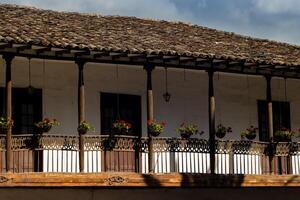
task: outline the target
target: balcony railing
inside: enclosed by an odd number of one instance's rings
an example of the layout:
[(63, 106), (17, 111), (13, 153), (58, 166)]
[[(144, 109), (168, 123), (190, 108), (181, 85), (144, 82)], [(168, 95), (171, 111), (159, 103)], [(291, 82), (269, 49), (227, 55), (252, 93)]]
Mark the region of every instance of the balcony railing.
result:
[[(273, 166), (275, 174), (300, 174), (300, 143), (270, 143), (246, 141), (216, 141), (215, 163), (215, 172), (219, 174), (252, 174), (261, 175), (270, 173), (270, 167)], [(47, 135), (38, 136), (34, 135), (14, 135), (12, 141), (13, 153), (12, 157), (13, 167), (12, 171), (15, 173), (26, 172), (79, 172), (79, 136)], [(114, 136), (88, 135), (84, 137), (84, 164), (85, 172), (130, 172), (149, 173), (148, 154), (148, 139), (128, 136)], [(165, 138), (159, 137), (153, 139), (153, 151), (152, 160), (155, 173), (169, 173), (173, 172), (184, 173), (210, 173), (210, 151), (208, 141), (201, 139), (192, 138), (188, 140), (176, 138)], [(6, 173), (5, 135), (0, 136), (0, 172)], [(270, 165), (272, 161), (275, 165)]]

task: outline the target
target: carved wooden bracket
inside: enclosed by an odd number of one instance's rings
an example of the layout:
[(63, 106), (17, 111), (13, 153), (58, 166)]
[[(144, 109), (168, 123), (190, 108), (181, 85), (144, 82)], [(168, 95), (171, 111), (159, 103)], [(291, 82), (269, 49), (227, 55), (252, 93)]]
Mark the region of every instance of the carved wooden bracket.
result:
[(110, 177), (104, 180), (106, 182), (110, 185), (118, 184), (122, 184), (127, 182), (129, 180), (127, 179), (126, 179), (120, 176), (114, 176)]
[(6, 177), (2, 176), (0, 176), (0, 183), (4, 183), (8, 181), (10, 180)]

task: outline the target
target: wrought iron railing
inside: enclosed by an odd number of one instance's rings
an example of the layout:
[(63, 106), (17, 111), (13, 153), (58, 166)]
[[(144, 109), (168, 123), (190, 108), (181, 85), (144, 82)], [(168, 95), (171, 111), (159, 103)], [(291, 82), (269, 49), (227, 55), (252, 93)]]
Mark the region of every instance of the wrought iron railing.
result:
[[(272, 166), (275, 174), (300, 174), (300, 143), (269, 143), (241, 140), (243, 141), (216, 141), (215, 164), (215, 172), (221, 174), (270, 174)], [(12, 160), (13, 172), (79, 172), (79, 136), (55, 135), (14, 135), (12, 139)], [(85, 172), (106, 172), (108, 171), (149, 173), (149, 155), (148, 138), (143, 138), (128, 136), (86, 135), (84, 138), (84, 166)], [(185, 173), (210, 173), (210, 150), (208, 140), (193, 138), (187, 140), (176, 138), (165, 138), (159, 137), (152, 140), (152, 164), (154, 173), (168, 173), (172, 172)], [(6, 173), (6, 140), (4, 135), (0, 135), (0, 172)]]

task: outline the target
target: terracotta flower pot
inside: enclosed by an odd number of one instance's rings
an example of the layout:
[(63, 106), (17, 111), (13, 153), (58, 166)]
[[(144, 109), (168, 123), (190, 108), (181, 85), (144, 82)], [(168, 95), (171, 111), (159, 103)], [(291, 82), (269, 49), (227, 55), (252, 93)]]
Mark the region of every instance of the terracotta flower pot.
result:
[(191, 137), (192, 133), (190, 132), (180, 132), (181, 138), (184, 139), (189, 139)]
[(128, 130), (127, 129), (123, 129), (113, 128), (112, 132), (116, 135), (128, 135)]
[(249, 140), (254, 140), (256, 138), (256, 134), (246, 134), (245, 137)]
[(52, 127), (50, 126), (46, 126), (41, 129), (44, 133), (46, 133), (50, 131)]
[(216, 133), (216, 137), (220, 138), (220, 139), (225, 137), (226, 133), (225, 131), (217, 131)]
[(149, 131), (150, 135), (154, 137), (158, 137), (160, 134), (160, 132), (153, 131)]
[(83, 135), (87, 133), (88, 130), (83, 128), (78, 128), (77, 130), (79, 134), (79, 135)]
[(291, 136), (287, 135), (275, 135), (274, 138), (275, 141), (280, 142), (290, 142), (291, 140)]

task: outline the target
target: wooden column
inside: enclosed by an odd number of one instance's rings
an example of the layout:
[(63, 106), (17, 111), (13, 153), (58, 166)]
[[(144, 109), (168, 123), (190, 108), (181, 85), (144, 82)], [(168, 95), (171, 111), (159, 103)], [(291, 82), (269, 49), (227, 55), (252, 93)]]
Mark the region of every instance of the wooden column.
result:
[(274, 174), (274, 169), (275, 165), (274, 160), (273, 143), (274, 139), (273, 130), (273, 111), (272, 100), (271, 81), (272, 77), (270, 76), (266, 76), (266, 98), (268, 110), (267, 117), (268, 115), (268, 132), (270, 144), (269, 151), (269, 162), (270, 174)]
[(208, 100), (209, 106), (209, 137), (210, 155), (210, 162), (211, 174), (215, 174), (215, 106), (214, 87), (213, 82), (214, 72), (213, 70), (209, 70), (208, 72), (209, 82), (209, 86), (208, 90), (209, 96)]
[(269, 76), (266, 76), (266, 86), (267, 84), (266, 91), (266, 97), (268, 109), (268, 132), (270, 141), (273, 142), (273, 116), (272, 101), (271, 84), (271, 78), (273, 77)]
[[(84, 66), (85, 62), (81, 61), (76, 61), (76, 63), (78, 66), (78, 125), (84, 121), (85, 121), (85, 100), (84, 81)], [(84, 172), (84, 135), (80, 134), (79, 135), (79, 166), (80, 172)]]
[[(144, 67), (147, 73), (147, 121), (151, 121), (154, 120), (154, 106), (153, 102), (154, 102), (153, 98), (152, 81), (152, 72), (154, 69), (155, 68), (154, 65), (150, 64), (146, 64)], [(147, 129), (148, 143), (148, 160), (149, 172), (152, 173), (154, 172), (153, 159), (152, 160), (153, 154), (153, 146), (152, 137)]]
[[(5, 108), (6, 118), (8, 119), (12, 119), (12, 86), (11, 67), (12, 61), (14, 57), (15, 56), (9, 55), (3, 55), (3, 59), (5, 60), (6, 64), (6, 74), (5, 78), (6, 88), (5, 92), (6, 98), (6, 104)], [(12, 128), (11, 126), (7, 129), (6, 136), (6, 168), (7, 172), (12, 172), (13, 168), (12, 155)]]

